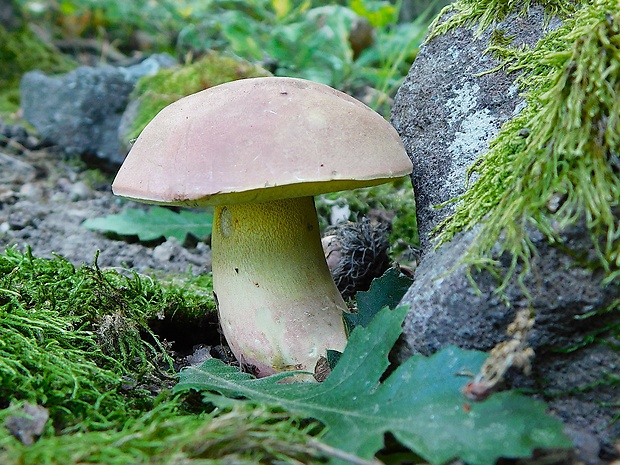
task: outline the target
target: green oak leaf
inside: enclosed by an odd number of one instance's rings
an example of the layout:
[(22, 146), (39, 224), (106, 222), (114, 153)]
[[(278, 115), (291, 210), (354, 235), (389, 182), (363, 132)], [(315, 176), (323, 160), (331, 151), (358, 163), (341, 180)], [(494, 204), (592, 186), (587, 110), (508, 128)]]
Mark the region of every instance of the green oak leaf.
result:
[[(180, 381), (174, 388), (175, 392), (194, 390), (202, 392), (205, 402), (222, 406), (242, 400), (269, 405), (303, 417), (319, 420), (327, 428), (322, 440), (329, 445), (366, 459), (372, 458), (384, 445), (384, 434), (391, 433), (403, 445), (433, 465), (439, 465), (458, 458), (472, 465), (491, 465), (501, 457), (529, 457), (534, 449), (571, 447), (560, 421), (546, 415), (544, 403), (511, 391), (498, 393), (481, 402), (469, 402), (460, 391), (467, 380), (460, 374), (478, 370), (486, 357), (485, 353), (448, 347), (429, 357), (412, 356), (384, 379), (383, 375), (388, 367), (388, 354), (401, 333), (401, 325), (408, 307), (402, 306), (392, 310), (384, 307), (366, 327), (359, 327), (352, 333), (347, 346), (334, 370), (323, 383), (279, 383), (290, 374), (284, 373), (261, 379), (257, 379), (215, 359), (208, 360), (200, 367), (187, 368), (180, 373)], [(345, 464), (340, 459), (332, 458), (331, 464)]]
[(119, 214), (115, 214), (100, 218), (93, 218), (85, 220), (82, 225), (88, 229), (115, 233), (122, 236), (137, 235), (140, 241), (149, 241), (158, 239), (162, 237), (168, 238), (173, 237), (182, 243), (189, 232), (197, 238), (207, 237), (212, 231), (213, 214), (208, 211), (198, 212), (183, 210), (177, 213), (167, 208), (155, 206), (146, 211), (140, 209), (130, 208)]
[(393, 267), (389, 269), (379, 278), (375, 278), (371, 283), (370, 288), (366, 291), (357, 292), (355, 297), (357, 305), (357, 311), (354, 313), (343, 313), (343, 317), (348, 333), (358, 326), (366, 327), (374, 317), (379, 310), (386, 306), (393, 310), (398, 305), (404, 295), (410, 287), (413, 280), (400, 272), (398, 268)]

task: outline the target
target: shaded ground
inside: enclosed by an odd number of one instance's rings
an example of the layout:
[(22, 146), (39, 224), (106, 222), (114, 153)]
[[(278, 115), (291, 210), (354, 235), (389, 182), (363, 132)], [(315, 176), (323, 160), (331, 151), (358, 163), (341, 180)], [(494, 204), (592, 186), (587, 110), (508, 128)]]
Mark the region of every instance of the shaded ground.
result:
[(125, 267), (140, 272), (186, 273), (189, 269), (194, 274), (210, 271), (210, 249), (204, 242), (197, 242), (184, 247), (173, 239), (165, 242), (156, 242), (145, 245), (125, 240), (118, 240), (80, 226), (84, 220), (120, 212), (128, 204), (114, 196), (110, 189), (113, 171), (103, 174), (98, 170), (91, 169), (82, 161), (68, 159), (51, 148), (28, 150), (9, 140), (9, 145), (0, 148), (0, 250), (12, 246), (22, 249), (30, 245), (35, 256), (48, 257), (57, 254), (76, 264), (92, 263), (99, 250), (98, 264), (103, 267)]

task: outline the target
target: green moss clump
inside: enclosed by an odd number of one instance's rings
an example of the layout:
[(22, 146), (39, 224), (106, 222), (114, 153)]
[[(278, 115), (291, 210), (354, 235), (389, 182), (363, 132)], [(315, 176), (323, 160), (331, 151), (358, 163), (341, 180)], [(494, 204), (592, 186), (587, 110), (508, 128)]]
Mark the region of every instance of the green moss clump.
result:
[[(76, 267), (62, 258), (44, 259), (8, 248), (0, 257), (0, 462), (4, 465), (75, 465), (89, 463), (112, 465), (139, 464), (171, 464), (202, 465), (274, 463), (325, 463), (325, 459), (310, 440), (321, 433), (321, 426), (314, 422), (297, 419), (264, 406), (231, 402), (230, 409), (212, 410), (189, 395), (172, 395), (170, 389), (176, 379), (167, 345), (151, 328), (153, 321), (183, 319), (193, 328), (192, 321), (215, 309), (209, 293), (210, 275), (198, 278), (176, 277), (173, 284), (164, 285), (148, 277), (135, 274), (125, 275), (113, 270), (102, 270), (97, 265)], [(32, 445), (25, 445), (9, 432), (7, 420), (21, 415), (25, 403), (41, 405), (49, 412), (49, 420), (39, 438)]]
[(528, 271), (531, 257), (537, 252), (528, 238), (527, 228), (533, 226), (543, 232), (551, 243), (561, 242), (556, 230), (584, 219), (591, 234), (592, 246), (599, 259), (589, 266), (603, 268), (609, 281), (620, 276), (620, 223), (618, 219), (620, 204), (620, 31), (620, 16), (615, 1), (597, 0), (579, 10), (558, 29), (549, 33), (532, 49), (518, 49), (500, 56), (510, 57), (503, 65), (508, 72), (522, 71), (517, 81), (524, 89), (527, 107), (504, 125), (488, 151), (469, 171), (478, 178), (458, 200), (457, 211), (440, 226), (439, 242), (448, 241), (458, 232), (482, 223), (482, 230), (466, 258), (466, 262), (481, 265), (494, 265), (490, 249), (499, 241), (501, 252), (508, 252), (513, 257), (512, 266), (504, 284), (520, 262), (525, 265), (524, 273)]
[(320, 432), (320, 426), (312, 422), (303, 423), (284, 414), (242, 402), (233, 403), (232, 409), (192, 414), (184, 408), (178, 397), (157, 404), (151, 411), (145, 411), (138, 417), (129, 419), (123, 424), (109, 430), (60, 435), (45, 435), (32, 445), (25, 446), (11, 436), (0, 437), (0, 460), (3, 465), (76, 465), (88, 463), (111, 465), (144, 464), (159, 465), (222, 465), (231, 464), (248, 465), (278, 463), (291, 465), (303, 463), (308, 465), (326, 463), (320, 452), (311, 444), (312, 436)]
[(152, 118), (163, 108), (173, 102), (183, 97), (216, 85), (242, 78), (269, 76), (268, 72), (262, 68), (240, 59), (211, 53), (193, 63), (179, 67), (160, 70), (156, 75), (142, 77), (138, 82), (130, 98), (132, 100), (138, 100), (139, 107), (128, 134), (122, 136), (127, 140), (136, 138)]
[(89, 430), (106, 428), (120, 419), (134, 416), (138, 411), (152, 404), (153, 398), (147, 390), (139, 388), (148, 384), (156, 391), (168, 388), (173, 374), (173, 361), (166, 346), (150, 328), (149, 321), (200, 311), (204, 313), (214, 310), (212, 300), (203, 296), (189, 297), (179, 288), (167, 288), (150, 278), (137, 275), (125, 276), (113, 270), (101, 270), (96, 265), (76, 267), (63, 259), (45, 260), (9, 249), (0, 258), (0, 407), (15, 402), (39, 403), (49, 409), (55, 429), (61, 431), (74, 429)]
[(25, 28), (15, 31), (9, 32), (0, 25), (0, 61), (1, 65), (0, 70), (0, 114), (7, 115), (15, 112), (19, 107), (19, 81), (24, 73), (36, 69), (49, 73), (60, 73), (69, 71), (76, 67), (75, 63), (47, 44), (38, 39), (29, 29)]
[[(440, 35), (458, 26), (470, 26), (477, 23), (476, 36), (478, 36), (490, 26), (505, 19), (510, 14), (514, 12), (521, 14), (526, 14), (532, 4), (538, 4), (544, 7), (548, 18), (555, 15), (566, 18), (576, 11), (579, 5), (585, 3), (583, 0), (458, 0), (445, 7), (430, 26), (428, 40), (435, 36)], [(448, 13), (452, 13), (447, 19), (443, 16)]]

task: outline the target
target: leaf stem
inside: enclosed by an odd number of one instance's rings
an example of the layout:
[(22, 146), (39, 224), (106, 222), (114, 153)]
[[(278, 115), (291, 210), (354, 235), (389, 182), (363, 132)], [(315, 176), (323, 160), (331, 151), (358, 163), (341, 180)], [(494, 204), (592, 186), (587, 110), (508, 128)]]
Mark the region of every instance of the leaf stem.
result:
[(355, 455), (326, 444), (314, 439), (310, 439), (307, 444), (323, 453), (327, 454), (333, 457), (350, 463), (354, 465), (385, 465), (384, 463), (375, 458), (368, 460), (359, 457)]

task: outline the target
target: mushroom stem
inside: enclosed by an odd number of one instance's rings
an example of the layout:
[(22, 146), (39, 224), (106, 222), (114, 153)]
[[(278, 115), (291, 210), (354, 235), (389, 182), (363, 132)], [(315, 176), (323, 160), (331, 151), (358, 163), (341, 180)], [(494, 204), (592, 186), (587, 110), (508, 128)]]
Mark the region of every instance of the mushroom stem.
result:
[(240, 364), (259, 378), (284, 370), (304, 370), (312, 372), (320, 356), (325, 356), (327, 348), (342, 351), (347, 341), (342, 316), (347, 307), (334, 283), (326, 263), (321, 245), (316, 212), (312, 196), (261, 203), (218, 206), (215, 210), (212, 238), (212, 262), (214, 285), (223, 333)]

